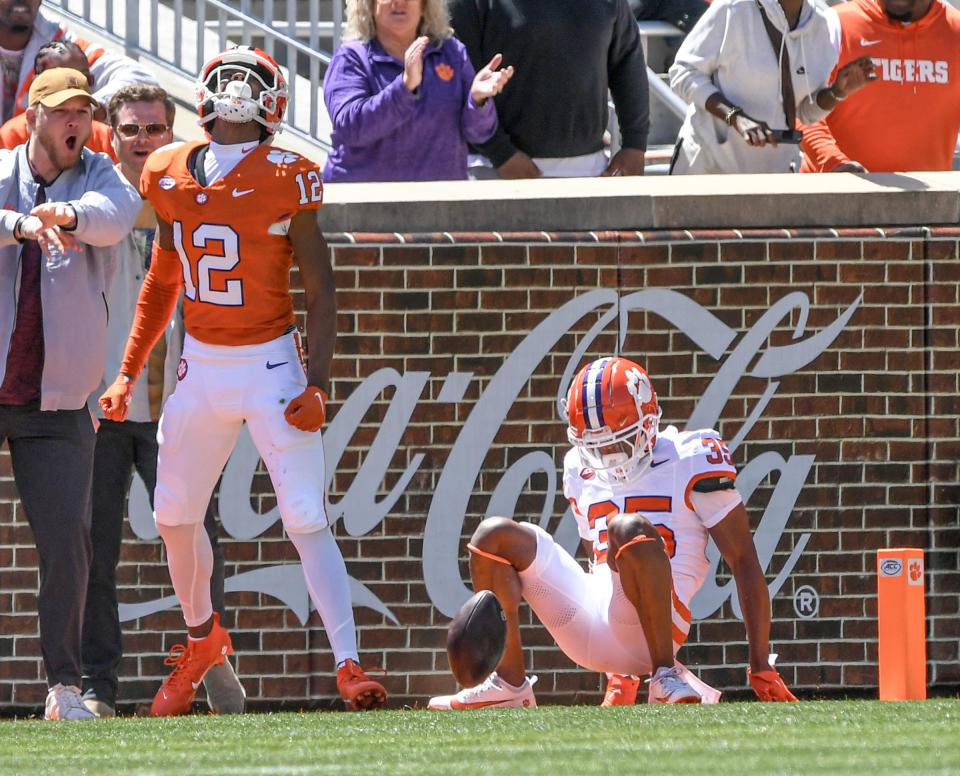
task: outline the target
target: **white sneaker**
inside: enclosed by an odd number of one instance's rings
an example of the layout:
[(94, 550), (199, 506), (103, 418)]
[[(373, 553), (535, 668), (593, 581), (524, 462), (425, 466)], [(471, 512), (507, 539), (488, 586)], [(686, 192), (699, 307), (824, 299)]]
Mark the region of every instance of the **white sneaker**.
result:
[(505, 682), (494, 672), (478, 686), (462, 690), (454, 695), (433, 697), (429, 702), (428, 709), (435, 710), (461, 710), (500, 707), (498, 708), (511, 707), (535, 708), (537, 705), (532, 686), (537, 682), (537, 676), (527, 677), (519, 688), (513, 687)]
[(702, 697), (682, 678), (680, 669), (674, 665), (673, 667), (660, 667), (649, 681), (648, 694), (648, 703), (665, 703), (669, 704), (690, 703), (698, 704), (702, 702)]
[(81, 691), (77, 686), (58, 684), (49, 689), (45, 705), (45, 719), (52, 720), (72, 720), (70, 721), (95, 719), (98, 717), (83, 704)]
[(240, 714), (244, 712), (246, 694), (243, 686), (236, 674), (228, 658), (220, 664), (209, 669), (202, 680), (206, 691), (208, 705), (213, 712), (220, 715), (231, 714)]

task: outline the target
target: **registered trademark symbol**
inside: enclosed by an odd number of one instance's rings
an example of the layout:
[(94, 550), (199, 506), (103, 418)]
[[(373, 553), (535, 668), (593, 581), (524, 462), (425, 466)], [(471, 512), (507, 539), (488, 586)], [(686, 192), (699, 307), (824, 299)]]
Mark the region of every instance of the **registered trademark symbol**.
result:
[(802, 619), (811, 619), (817, 616), (820, 602), (819, 595), (815, 589), (808, 585), (804, 585), (796, 589), (793, 598), (793, 605), (796, 615)]

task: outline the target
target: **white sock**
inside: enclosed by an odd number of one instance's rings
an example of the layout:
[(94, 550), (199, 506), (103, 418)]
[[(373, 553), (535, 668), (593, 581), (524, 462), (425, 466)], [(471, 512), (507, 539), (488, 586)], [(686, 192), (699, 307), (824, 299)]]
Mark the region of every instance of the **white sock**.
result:
[(213, 553), (209, 538), (202, 523), (171, 526), (157, 523), (157, 528), (166, 546), (168, 567), (173, 586), (182, 608), (187, 627), (199, 626), (208, 621), (213, 613), (210, 591), (210, 581), (213, 569)]
[(347, 659), (358, 660), (355, 626), (350, 596), (348, 577), (342, 555), (330, 529), (324, 528), (312, 533), (291, 533), (290, 537), (300, 556), (308, 590), (325, 628), (337, 666)]

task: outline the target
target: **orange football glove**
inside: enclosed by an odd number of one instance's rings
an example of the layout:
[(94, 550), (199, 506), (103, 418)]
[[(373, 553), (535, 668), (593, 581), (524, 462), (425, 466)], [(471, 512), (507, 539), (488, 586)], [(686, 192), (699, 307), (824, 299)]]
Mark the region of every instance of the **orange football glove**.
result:
[(788, 688), (777, 670), (773, 668), (753, 673), (748, 667), (747, 673), (750, 683), (759, 700), (766, 702), (794, 702), (799, 701)]
[(326, 406), (328, 395), (324, 390), (318, 387), (308, 385), (301, 394), (293, 399), (284, 410), (284, 416), (289, 424), (303, 431), (314, 432), (318, 431), (325, 422)]
[(98, 400), (99, 405), (106, 419), (120, 422), (125, 421), (128, 413), (129, 405), (133, 395), (136, 382), (125, 375), (119, 375), (115, 381)]

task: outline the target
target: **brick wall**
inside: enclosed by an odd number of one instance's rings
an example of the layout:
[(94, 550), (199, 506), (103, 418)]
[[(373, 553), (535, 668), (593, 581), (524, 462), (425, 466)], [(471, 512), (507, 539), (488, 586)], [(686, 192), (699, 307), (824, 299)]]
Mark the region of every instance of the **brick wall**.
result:
[[(809, 694), (876, 688), (875, 548), (904, 545), (927, 550), (928, 683), (937, 688), (960, 685), (960, 529), (958, 525), (958, 345), (960, 268), (957, 230), (859, 230), (575, 234), (331, 235), (337, 273), (340, 336), (335, 364), (335, 410), (388, 367), (411, 382), (381, 391), (354, 423), (334, 419), (329, 436), (345, 446), (329, 491), (348, 571), (388, 608), (396, 623), (370, 608), (356, 609), (363, 663), (384, 665), (394, 705), (423, 703), (430, 694), (452, 690), (443, 646), (448, 618), (435, 606), (439, 585), (424, 583), (425, 565), (455, 570), (455, 558), (435, 558), (441, 524), (461, 525), (459, 575), (466, 580), (465, 539), (483, 516), (504, 472), (523, 464), (525, 455), (544, 451), (558, 468), (567, 446), (554, 400), (575, 348), (599, 324), (587, 357), (615, 349), (619, 319), (598, 323), (606, 312), (644, 290), (671, 289), (717, 320), (692, 339), (693, 318), (670, 322), (671, 311), (635, 311), (626, 315), (622, 353), (647, 363), (664, 410), (664, 421), (683, 426), (726, 367), (732, 387), (720, 397), (719, 430), (730, 441), (750, 427), (733, 454), (740, 468), (776, 452), (785, 466), (813, 459), (779, 531), (770, 500), (786, 472), (762, 479), (748, 500), (752, 522), (775, 540), (767, 580), (794, 564), (774, 595), (772, 639), (788, 683)], [(294, 607), (237, 580), (227, 598), (238, 668), (253, 705), (327, 708), (336, 704), (331, 658), (316, 612), (303, 627)], [(40, 706), (45, 692), (36, 624), (36, 557), (5, 453), (0, 458), (0, 710)], [(557, 333), (518, 390), (500, 401), (505, 415), (488, 449), (474, 450), (483, 466), (462, 505), (441, 480), (451, 452), (484, 441), (469, 414), (531, 331), (593, 291), (599, 302)], [(161, 659), (183, 633), (179, 609), (168, 609), (125, 623), (122, 702), (147, 701), (166, 672)], [(742, 627), (728, 601), (695, 626), (680, 658), (722, 689), (743, 689), (747, 651)], [(530, 618), (523, 634), (541, 702), (596, 702), (602, 689), (598, 675), (578, 669), (557, 650), (544, 630)], [(122, 603), (147, 603), (172, 593), (159, 540), (140, 540), (127, 528), (119, 576)], [(276, 522), (251, 539), (224, 538), (228, 577), (298, 558)], [(851, 315), (828, 345), (783, 374), (763, 376), (764, 352), (808, 341), (847, 313)], [(538, 519), (557, 476), (535, 470), (516, 502), (515, 516)], [(734, 370), (738, 346), (763, 327), (763, 315), (791, 294), (803, 297)], [(276, 505), (263, 469), (252, 476), (250, 508), (264, 514)], [(727, 345), (710, 356), (702, 345), (710, 330), (733, 332)], [(386, 468), (378, 487), (352, 487), (365, 466)], [(794, 592), (808, 585), (820, 600), (814, 617), (810, 606), (795, 608)], [(566, 506), (558, 490), (546, 526), (556, 531)], [(707, 584), (716, 590), (729, 579), (723, 567)], [(384, 500), (390, 510), (379, 520), (376, 504)]]

